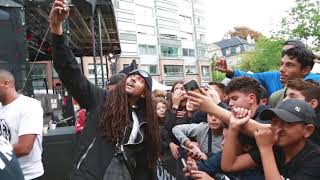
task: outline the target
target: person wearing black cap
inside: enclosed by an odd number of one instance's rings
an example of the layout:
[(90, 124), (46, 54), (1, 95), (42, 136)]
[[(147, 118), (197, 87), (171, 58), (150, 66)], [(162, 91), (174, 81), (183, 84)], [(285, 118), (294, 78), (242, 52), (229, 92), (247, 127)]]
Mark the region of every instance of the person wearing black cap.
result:
[(70, 48), (64, 42), (65, 40), (63, 35), (62, 24), (63, 20), (69, 15), (69, 8), (64, 4), (63, 0), (55, 0), (50, 15), (50, 24), (51, 28), (53, 49), (52, 54), (54, 67), (58, 74), (60, 79), (71, 95), (75, 98), (82, 108), (86, 109), (88, 113), (85, 127), (80, 138), (80, 146), (77, 150), (77, 155), (73, 170), (70, 176), (70, 180), (147, 180), (154, 179), (154, 170), (159, 154), (160, 145), (158, 140), (160, 139), (158, 122), (154, 111), (151, 94), (152, 86), (152, 78), (147, 72), (140, 70), (136, 70), (129, 73), (116, 87), (114, 91), (108, 91), (91, 84), (83, 75)]
[[(317, 127), (315, 112), (309, 104), (304, 101), (296, 99), (289, 99), (284, 101), (275, 108), (265, 109), (260, 115), (260, 119), (272, 119), (271, 127), (259, 128), (254, 132), (255, 138), (258, 148), (252, 150), (248, 153), (237, 156), (234, 154), (229, 154), (228, 161), (229, 167), (225, 167), (226, 164), (222, 164), (222, 168), (231, 171), (237, 171), (262, 166), (266, 180), (283, 179), (298, 180), (303, 179), (314, 180), (320, 178), (320, 174), (319, 170), (320, 164), (320, 147), (308, 140)], [(235, 122), (248, 122), (250, 113), (243, 109), (237, 109), (233, 115)], [(235, 128), (237, 123), (231, 122), (228, 128)], [(230, 143), (225, 140), (225, 144), (231, 145)]]

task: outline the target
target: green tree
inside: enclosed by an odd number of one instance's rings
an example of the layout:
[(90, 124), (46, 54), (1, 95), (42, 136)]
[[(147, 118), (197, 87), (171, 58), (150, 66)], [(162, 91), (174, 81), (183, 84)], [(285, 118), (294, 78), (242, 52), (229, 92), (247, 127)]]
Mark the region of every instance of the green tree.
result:
[(285, 37), (302, 39), (306, 41), (312, 41), (312, 45), (319, 48), (320, 44), (320, 0), (295, 0), (295, 6), (290, 9), (287, 16), (282, 18), (281, 25), (281, 30), (277, 33)]
[(278, 39), (262, 37), (256, 41), (256, 50), (252, 52), (247, 52), (242, 55), (242, 61), (239, 66), (240, 69), (245, 71), (258, 72), (270, 71), (279, 69), (279, 67), (281, 56), (281, 51), (284, 41), (283, 39)]

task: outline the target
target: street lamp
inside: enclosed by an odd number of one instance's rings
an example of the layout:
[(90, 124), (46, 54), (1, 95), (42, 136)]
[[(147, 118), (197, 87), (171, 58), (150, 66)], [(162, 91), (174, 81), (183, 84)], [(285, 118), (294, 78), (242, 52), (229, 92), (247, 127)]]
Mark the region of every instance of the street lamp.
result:
[(116, 72), (117, 66), (116, 68), (117, 62), (117, 57), (113, 55), (115, 54), (110, 53), (109, 52), (108, 59), (111, 64), (111, 73), (112, 75), (116, 74)]

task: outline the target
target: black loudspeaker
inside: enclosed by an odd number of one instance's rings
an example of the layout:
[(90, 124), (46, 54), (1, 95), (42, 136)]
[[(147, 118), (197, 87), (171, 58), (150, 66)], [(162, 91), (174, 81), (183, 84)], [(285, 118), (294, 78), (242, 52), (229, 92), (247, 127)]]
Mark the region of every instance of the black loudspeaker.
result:
[(24, 93), (29, 95), (33, 94), (32, 85), (30, 82), (26, 83), (26, 77), (29, 69), (27, 45), (26, 42), (26, 31), (24, 14), (24, 10), (23, 6), (13, 2), (9, 0), (4, 1), (8, 1), (5, 7), (1, 2), (0, 5), (0, 53), (0, 68), (5, 69), (11, 72), (14, 76), (16, 80), (16, 89), (21, 90), (24, 86)]

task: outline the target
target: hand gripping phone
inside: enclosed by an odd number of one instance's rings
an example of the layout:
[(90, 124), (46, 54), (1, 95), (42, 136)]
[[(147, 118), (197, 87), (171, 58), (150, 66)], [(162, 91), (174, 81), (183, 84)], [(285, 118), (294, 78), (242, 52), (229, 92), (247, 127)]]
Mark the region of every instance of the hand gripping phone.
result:
[(183, 84), (185, 85), (183, 85), (185, 89), (188, 93), (188, 91), (193, 91), (198, 93), (202, 93), (200, 91), (200, 89), (196, 81), (195, 80), (191, 80), (185, 83)]

